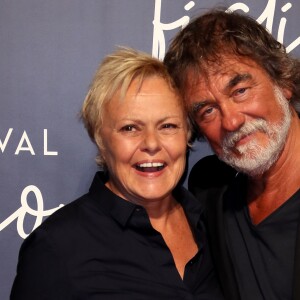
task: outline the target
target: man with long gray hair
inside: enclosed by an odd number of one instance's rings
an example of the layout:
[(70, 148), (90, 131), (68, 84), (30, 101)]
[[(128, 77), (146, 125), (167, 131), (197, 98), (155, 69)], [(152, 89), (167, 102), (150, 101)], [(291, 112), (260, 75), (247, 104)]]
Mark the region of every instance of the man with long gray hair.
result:
[(178, 34), (171, 44), (164, 61), (183, 96), (188, 107), (191, 118), (197, 128), (199, 134), (207, 140), (216, 155), (204, 158), (197, 163), (191, 172), (189, 180), (189, 188), (200, 199), (209, 199), (204, 204), (207, 225), (213, 254), (221, 285), (228, 300), (300, 299), (300, 213), (300, 122), (299, 118), (300, 80), (300, 62), (286, 53), (284, 46), (277, 42), (267, 30), (253, 19), (245, 15), (231, 12), (226, 12), (218, 9), (210, 11), (195, 19)]

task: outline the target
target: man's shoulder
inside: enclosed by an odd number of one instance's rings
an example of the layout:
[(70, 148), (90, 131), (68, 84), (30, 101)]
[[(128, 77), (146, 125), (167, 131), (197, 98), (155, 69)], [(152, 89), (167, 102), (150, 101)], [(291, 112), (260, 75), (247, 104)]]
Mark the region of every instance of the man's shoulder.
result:
[(191, 192), (198, 198), (202, 195), (213, 192), (214, 194), (222, 191), (232, 182), (238, 172), (220, 160), (218, 158), (216, 155), (211, 155), (203, 158), (198, 161), (193, 167), (189, 175), (188, 183), (188, 187)]

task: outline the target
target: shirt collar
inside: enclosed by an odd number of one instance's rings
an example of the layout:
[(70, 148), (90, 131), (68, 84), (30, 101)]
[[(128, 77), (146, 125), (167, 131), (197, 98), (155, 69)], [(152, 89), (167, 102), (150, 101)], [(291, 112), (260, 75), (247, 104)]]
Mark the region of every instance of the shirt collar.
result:
[[(90, 188), (89, 193), (92, 198), (101, 211), (107, 214), (112, 216), (119, 224), (125, 227), (134, 212), (139, 206), (123, 199), (115, 194), (109, 189), (104, 185), (108, 180), (108, 174), (100, 171), (96, 173)], [(188, 191), (182, 187), (178, 187), (172, 192), (175, 198), (182, 206), (186, 214), (188, 219), (192, 226), (192, 228), (197, 228), (202, 225), (200, 218), (202, 211), (202, 206), (199, 200), (198, 200)]]
[(108, 179), (108, 175), (103, 172), (97, 172), (94, 178), (90, 188), (89, 193), (99, 209), (103, 212), (107, 214), (112, 216), (119, 224), (125, 227), (127, 223), (135, 209), (136, 209), (137, 205), (123, 199), (115, 194), (109, 189), (105, 185)]

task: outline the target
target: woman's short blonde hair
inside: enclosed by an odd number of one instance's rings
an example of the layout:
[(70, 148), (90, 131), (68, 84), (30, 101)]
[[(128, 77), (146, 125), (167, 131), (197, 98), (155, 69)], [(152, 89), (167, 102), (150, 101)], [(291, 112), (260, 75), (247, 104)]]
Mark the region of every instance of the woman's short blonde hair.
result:
[[(180, 97), (178, 92), (166, 68), (162, 62), (146, 53), (129, 48), (122, 47), (111, 54), (106, 56), (98, 68), (91, 83), (83, 104), (81, 111), (81, 117), (91, 139), (98, 146), (99, 152), (96, 161), (98, 165), (104, 167), (105, 163), (101, 154), (103, 147), (102, 138), (100, 133), (103, 120), (103, 113), (105, 107), (117, 92), (120, 92), (120, 98), (124, 97), (129, 87), (133, 80), (139, 79), (139, 87), (141, 87), (143, 80), (152, 76), (157, 76), (163, 78), (174, 92)], [(185, 107), (181, 101), (183, 108)]]

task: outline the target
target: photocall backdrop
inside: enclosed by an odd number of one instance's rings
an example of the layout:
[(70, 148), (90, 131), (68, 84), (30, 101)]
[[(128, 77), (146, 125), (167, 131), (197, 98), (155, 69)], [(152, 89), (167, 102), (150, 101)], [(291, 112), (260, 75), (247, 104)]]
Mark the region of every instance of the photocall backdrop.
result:
[[(49, 215), (59, 208), (86, 192), (97, 168), (94, 159), (97, 151), (78, 118), (78, 113), (96, 68), (104, 56), (116, 49), (118, 45), (132, 47), (149, 53), (162, 60), (171, 38), (194, 17), (211, 7), (223, 6), (232, 10), (240, 10), (252, 16), (265, 26), (277, 39), (285, 44), (288, 52), (300, 58), (300, 1), (270, 0), (219, 1), (205, 0), (56, 0), (0, 0), (0, 95), (1, 99), (0, 122), (0, 251), (0, 299), (8, 299), (16, 268), (19, 248), (24, 238)], [(189, 170), (199, 158), (212, 153), (206, 142), (197, 142), (189, 160)]]

